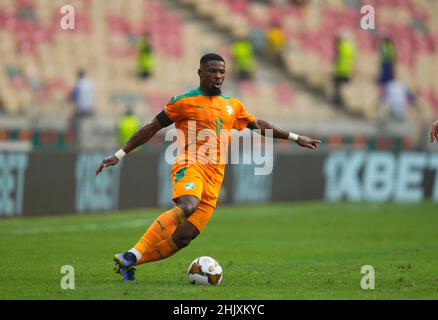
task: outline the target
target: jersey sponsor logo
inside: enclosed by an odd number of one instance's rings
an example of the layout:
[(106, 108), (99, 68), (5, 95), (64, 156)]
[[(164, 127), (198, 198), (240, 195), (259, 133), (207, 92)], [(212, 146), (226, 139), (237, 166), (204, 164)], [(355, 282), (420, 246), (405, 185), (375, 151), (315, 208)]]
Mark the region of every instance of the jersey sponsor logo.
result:
[(185, 189), (188, 190), (194, 190), (195, 186), (196, 185), (192, 182), (187, 182), (185, 185)]
[(229, 115), (232, 115), (233, 113), (233, 109), (230, 105), (226, 105), (227, 113), (228, 111)]

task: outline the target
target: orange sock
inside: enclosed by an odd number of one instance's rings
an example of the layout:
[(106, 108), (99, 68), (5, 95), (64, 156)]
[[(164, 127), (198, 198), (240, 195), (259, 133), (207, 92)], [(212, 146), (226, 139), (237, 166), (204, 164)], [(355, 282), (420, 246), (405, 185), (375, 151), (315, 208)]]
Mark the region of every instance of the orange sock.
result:
[(134, 247), (138, 252), (141, 255), (150, 249), (156, 244), (162, 240), (170, 238), (173, 233), (176, 229), (186, 218), (182, 209), (176, 206), (171, 209), (167, 211), (162, 214), (154, 221)]
[(143, 253), (141, 258), (135, 264), (138, 265), (145, 263), (164, 259), (176, 253), (179, 249), (174, 242), (171, 235), (168, 238), (160, 241), (147, 250), (147, 251)]

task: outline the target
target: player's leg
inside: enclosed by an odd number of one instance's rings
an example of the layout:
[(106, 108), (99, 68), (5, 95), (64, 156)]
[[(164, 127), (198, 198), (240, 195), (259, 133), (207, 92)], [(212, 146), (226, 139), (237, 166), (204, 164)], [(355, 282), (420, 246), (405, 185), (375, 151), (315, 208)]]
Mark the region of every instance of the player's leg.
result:
[[(173, 243), (170, 237), (178, 226), (185, 221), (187, 217), (191, 215), (196, 209), (199, 204), (203, 190), (203, 178), (202, 174), (196, 166), (186, 166), (177, 171), (172, 175), (173, 189), (173, 198), (176, 203), (176, 207), (160, 216), (150, 227), (132, 249), (124, 253), (116, 254), (113, 259), (115, 263), (115, 268), (116, 272), (121, 274), (125, 280), (125, 275), (138, 261), (143, 260), (143, 256), (147, 252), (151, 251), (155, 244), (164, 240), (167, 240), (166, 248), (172, 253), (176, 252), (176, 247), (172, 249)], [(134, 279), (130, 276), (128, 280)]]
[(161, 240), (169, 238), (178, 226), (182, 224), (196, 209), (199, 204), (199, 200), (196, 196), (190, 195), (185, 195), (176, 199), (176, 206), (160, 215), (150, 226), (131, 251), (136, 255), (137, 259), (139, 259), (143, 253)]
[(214, 211), (214, 207), (211, 206), (204, 203), (201, 203), (195, 212), (189, 216), (187, 220), (177, 227), (174, 233), (166, 239), (159, 242), (143, 253), (142, 257), (135, 263), (138, 265), (167, 258), (174, 254), (185, 247), (200, 234), (210, 219)]
[[(177, 227), (174, 233), (166, 239), (161, 241), (142, 254), (141, 258), (137, 260), (136, 265), (163, 259), (169, 257), (188, 245), (194, 239), (200, 234), (209, 221), (214, 211), (218, 197), (222, 179), (215, 179), (214, 172), (205, 179), (199, 178), (203, 184), (202, 193), (200, 197), (202, 200), (194, 212), (186, 215), (187, 220)], [(176, 199), (177, 205), (185, 206), (180, 202), (185, 198), (181, 197)], [(179, 194), (178, 185), (174, 185), (174, 193)], [(192, 174), (188, 181), (195, 181)], [(194, 189), (199, 191), (197, 183), (195, 183)], [(181, 185), (188, 186), (186, 185), (191, 182), (185, 182)]]
[(174, 232), (196, 209), (200, 201), (196, 196), (190, 195), (186, 195), (175, 198), (176, 206), (160, 215), (149, 227), (144, 234), (131, 250), (124, 253), (116, 254), (114, 258), (115, 262), (124, 267), (129, 267), (133, 265), (141, 259), (142, 255), (160, 241), (169, 239)]
[(153, 246), (143, 254), (141, 258), (135, 263), (138, 265), (145, 263), (151, 262), (164, 259), (171, 256), (183, 248), (187, 246), (194, 239), (199, 235), (199, 231), (193, 224), (188, 221), (184, 221), (181, 225), (179, 225), (173, 234), (166, 239), (162, 240)]

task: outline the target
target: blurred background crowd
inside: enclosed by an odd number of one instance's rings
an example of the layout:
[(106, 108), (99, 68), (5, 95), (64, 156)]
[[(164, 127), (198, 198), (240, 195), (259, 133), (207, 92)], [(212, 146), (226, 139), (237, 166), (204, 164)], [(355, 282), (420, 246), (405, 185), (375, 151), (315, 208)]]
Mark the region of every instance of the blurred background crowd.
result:
[[(0, 150), (112, 149), (121, 144), (144, 123), (153, 118), (170, 98), (197, 87), (199, 58), (207, 52), (217, 52), (226, 59), (228, 74), (223, 88), (224, 94), (239, 98), (254, 115), (271, 121), (287, 129), (316, 136), (324, 141), (322, 149), (344, 147), (399, 150), (433, 148), (427, 142), (429, 126), (438, 116), (438, 19), (438, 1), (428, 0), (160, 0), (0, 0)], [(365, 4), (375, 8), (375, 29), (363, 30), (360, 23), (364, 15), (360, 10)], [(61, 28), (60, 21), (66, 14), (59, 11), (65, 4), (74, 7), (74, 30)]]

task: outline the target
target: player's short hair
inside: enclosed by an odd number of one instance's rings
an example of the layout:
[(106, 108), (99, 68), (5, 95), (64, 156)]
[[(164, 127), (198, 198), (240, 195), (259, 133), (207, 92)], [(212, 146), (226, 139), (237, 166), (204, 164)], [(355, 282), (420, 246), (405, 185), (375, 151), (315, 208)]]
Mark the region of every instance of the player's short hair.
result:
[(204, 64), (210, 61), (220, 61), (225, 62), (225, 61), (220, 55), (213, 53), (208, 53), (201, 57), (200, 62), (200, 64)]

